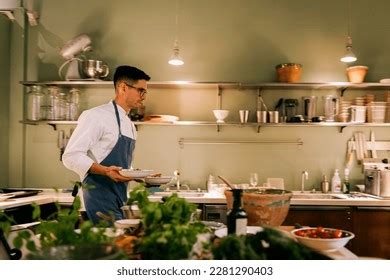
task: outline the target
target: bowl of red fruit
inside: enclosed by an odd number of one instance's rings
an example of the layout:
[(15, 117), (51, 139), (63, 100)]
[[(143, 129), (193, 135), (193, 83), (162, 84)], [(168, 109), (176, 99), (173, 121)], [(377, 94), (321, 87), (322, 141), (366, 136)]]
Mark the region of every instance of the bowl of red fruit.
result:
[(353, 239), (355, 235), (351, 232), (344, 230), (331, 228), (317, 227), (303, 227), (305, 228), (296, 229), (291, 232), (294, 238), (296, 238), (300, 243), (317, 251), (334, 251), (339, 249), (345, 246), (349, 241), (349, 240)]

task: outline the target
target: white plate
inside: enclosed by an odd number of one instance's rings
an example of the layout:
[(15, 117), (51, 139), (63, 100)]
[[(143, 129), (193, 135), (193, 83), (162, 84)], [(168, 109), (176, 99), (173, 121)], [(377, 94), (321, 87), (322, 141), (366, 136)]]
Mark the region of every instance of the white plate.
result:
[(152, 185), (160, 185), (169, 183), (172, 179), (172, 176), (160, 176), (158, 177), (146, 177), (145, 180), (146, 183)]
[(388, 78), (384, 79), (382, 79), (378, 82), (383, 83), (390, 83), (390, 79)]
[(171, 115), (150, 115), (145, 117), (145, 121), (150, 122), (175, 122), (179, 120), (179, 117)]
[(14, 196), (16, 195), (14, 194), (0, 194), (0, 201), (4, 201), (8, 199), (13, 197)]
[(136, 228), (138, 227), (140, 223), (140, 219), (123, 219), (119, 220), (116, 220), (114, 224), (116, 228), (122, 229), (127, 228)]
[(123, 169), (118, 172), (123, 176), (137, 178), (144, 178), (148, 176), (153, 173), (153, 170), (141, 170), (127, 169)]
[[(247, 226), (247, 234), (256, 234), (258, 232), (262, 231), (263, 229), (262, 227), (254, 226)], [(227, 228), (223, 228), (219, 229), (214, 232), (215, 236), (219, 237), (220, 238), (227, 236)]]

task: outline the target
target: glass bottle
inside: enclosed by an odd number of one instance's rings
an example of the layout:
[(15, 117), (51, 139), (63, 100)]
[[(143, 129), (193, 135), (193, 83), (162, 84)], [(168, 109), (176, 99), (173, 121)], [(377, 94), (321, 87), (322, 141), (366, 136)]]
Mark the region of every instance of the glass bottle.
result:
[(69, 92), (68, 96), (69, 110), (68, 116), (69, 114), (69, 120), (71, 120), (73, 121), (78, 119), (80, 111), (80, 92), (78, 89), (74, 88), (72, 88)]
[(232, 189), (233, 197), (233, 205), (232, 209), (228, 212), (227, 216), (227, 220), (228, 234), (244, 235), (246, 234), (247, 222), (247, 214), (243, 208), (241, 206), (242, 189)]
[(42, 91), (42, 87), (40, 86), (31, 86), (27, 98), (27, 118), (28, 120), (37, 121), (43, 119), (44, 119), (44, 109), (43, 111), (44, 103), (44, 95)]

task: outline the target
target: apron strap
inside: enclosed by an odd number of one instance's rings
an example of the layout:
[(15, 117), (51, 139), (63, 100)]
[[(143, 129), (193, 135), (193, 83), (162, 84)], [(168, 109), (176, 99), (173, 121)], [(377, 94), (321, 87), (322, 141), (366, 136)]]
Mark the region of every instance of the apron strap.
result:
[(116, 118), (118, 125), (119, 130), (119, 134), (120, 138), (122, 136), (121, 129), (119, 114), (117, 107), (117, 106), (114, 100), (112, 102), (115, 110)]

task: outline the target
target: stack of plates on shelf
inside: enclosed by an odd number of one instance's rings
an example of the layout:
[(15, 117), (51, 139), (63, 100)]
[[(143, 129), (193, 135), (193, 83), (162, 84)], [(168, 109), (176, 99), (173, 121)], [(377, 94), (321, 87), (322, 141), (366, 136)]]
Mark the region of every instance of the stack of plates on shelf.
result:
[(390, 78), (384, 78), (386, 79), (382, 79), (378, 82), (383, 83), (390, 83)]
[(144, 121), (151, 122), (171, 122), (169, 123), (175, 122), (179, 120), (179, 117), (171, 115), (149, 115), (144, 117)]
[(352, 102), (350, 101), (342, 100), (340, 103), (340, 112), (338, 116), (338, 120), (341, 122), (348, 122), (350, 118), (350, 111), (349, 111), (352, 104)]
[(355, 97), (354, 101), (354, 105), (360, 106), (364, 106), (365, 104), (365, 100), (367, 99), (363, 96), (357, 96), (359, 97)]

